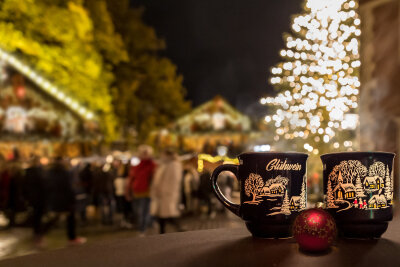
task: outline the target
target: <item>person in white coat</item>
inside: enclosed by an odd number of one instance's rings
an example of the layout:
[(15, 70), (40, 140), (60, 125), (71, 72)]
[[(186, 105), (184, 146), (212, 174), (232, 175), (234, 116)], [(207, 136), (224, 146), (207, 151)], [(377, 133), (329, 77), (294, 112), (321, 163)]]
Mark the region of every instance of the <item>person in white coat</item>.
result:
[(163, 154), (161, 161), (156, 170), (153, 179), (150, 192), (151, 200), (151, 214), (158, 219), (160, 226), (160, 232), (161, 234), (165, 233), (165, 227), (167, 223), (174, 225), (178, 231), (182, 230), (177, 220), (180, 216), (180, 210), (179, 208), (183, 168), (182, 170), (182, 165), (177, 156), (172, 150), (166, 150)]

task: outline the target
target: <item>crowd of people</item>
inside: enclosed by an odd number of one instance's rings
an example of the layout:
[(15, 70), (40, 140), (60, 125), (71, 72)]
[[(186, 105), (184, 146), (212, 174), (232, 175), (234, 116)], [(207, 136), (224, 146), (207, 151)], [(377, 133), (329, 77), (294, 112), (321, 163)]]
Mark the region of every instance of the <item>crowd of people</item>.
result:
[[(167, 224), (179, 231), (185, 230), (179, 219), (183, 214), (190, 215), (197, 215), (202, 212), (208, 216), (212, 217), (216, 210), (216, 202), (212, 201), (213, 195), (209, 180), (210, 174), (208, 170), (198, 173), (195, 158), (184, 160), (171, 149), (165, 149), (157, 160), (153, 156), (153, 149), (146, 145), (140, 145), (137, 150), (137, 159), (126, 161), (113, 157), (85, 159), (80, 158), (68, 159), (57, 157), (48, 162), (33, 154), (27, 162), (22, 162), (17, 156), (10, 160), (6, 160), (0, 156), (0, 210), (8, 219), (7, 227), (13, 227), (19, 225), (32, 226), (35, 242), (40, 246), (43, 242), (43, 236), (63, 217), (65, 221), (67, 238), (71, 244), (83, 244), (86, 239), (77, 235), (77, 225), (89, 225), (97, 221), (88, 218), (90, 213), (98, 214), (99, 222), (105, 225), (118, 224), (119, 228), (132, 229), (137, 231), (140, 236), (145, 235), (148, 228), (158, 225), (160, 234), (165, 233)], [(227, 173), (221, 177), (221, 187), (228, 196), (233, 188), (233, 177)], [(16, 218), (19, 213), (28, 214), (23, 222), (17, 222)]]

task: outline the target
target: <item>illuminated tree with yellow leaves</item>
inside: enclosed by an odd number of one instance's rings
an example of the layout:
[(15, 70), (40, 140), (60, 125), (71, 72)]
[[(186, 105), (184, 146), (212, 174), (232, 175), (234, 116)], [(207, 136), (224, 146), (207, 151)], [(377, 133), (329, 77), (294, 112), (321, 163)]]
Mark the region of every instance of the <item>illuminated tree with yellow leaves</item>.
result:
[(109, 10), (112, 16), (115, 27), (122, 37), (130, 59), (127, 64), (121, 64), (115, 69), (116, 85), (113, 91), (113, 100), (116, 114), (124, 127), (125, 135), (131, 136), (129, 129), (134, 129), (138, 134), (137, 138), (142, 141), (147, 139), (153, 130), (167, 125), (190, 110), (190, 103), (185, 100), (185, 96), (186, 90), (183, 85), (183, 76), (178, 73), (176, 65), (169, 59), (160, 55), (166, 46), (165, 41), (157, 37), (155, 30), (143, 22), (142, 17), (144, 8), (130, 8), (130, 0), (107, 0)]
[[(116, 120), (112, 103), (112, 97), (109, 91), (110, 84), (115, 80), (110, 66), (102, 56), (107, 52), (113, 55), (115, 64), (128, 59), (120, 37), (113, 31), (112, 24), (105, 27), (101, 31), (108, 31), (107, 39), (102, 35), (95, 31), (91, 15), (80, 0), (65, 1), (61, 0), (5, 0), (0, 2), (0, 48), (14, 56), (35, 70), (37, 83), (43, 82), (42, 76), (57, 86), (58, 100), (71, 106), (81, 106), (82, 108), (76, 109), (83, 118), (90, 119), (96, 118), (99, 122), (102, 130), (108, 140), (116, 138)], [(108, 18), (103, 13), (103, 21)]]
[(60, 102), (67, 106), (83, 119), (98, 121), (106, 141), (121, 140), (129, 138), (134, 139), (145, 140), (152, 130), (165, 126), (190, 109), (190, 103), (185, 100), (185, 89), (183, 85), (183, 78), (177, 71), (177, 67), (167, 58), (161, 56), (159, 52), (165, 48), (165, 42), (157, 37), (155, 30), (144, 23), (142, 17), (143, 9), (131, 8), (129, 0), (114, 1), (110, 0), (1, 0), (0, 5), (0, 59), (5, 56), (15, 63), (19, 70)]
[(344, 146), (349, 151), (353, 145), (351, 139), (355, 133), (355, 129), (358, 123), (358, 118), (356, 114), (360, 83), (359, 76), (360, 58), (359, 54), (360, 20), (357, 10), (359, 4), (353, 0), (307, 0), (304, 7), (305, 13), (295, 17), (292, 26), (292, 33), (284, 36), (286, 43), (286, 48), (281, 50), (280, 54), (284, 61), (273, 67), (270, 82), (279, 93), (274, 97), (262, 98), (260, 102), (275, 107), (275, 114), (266, 116), (265, 121), (274, 123), (276, 128), (275, 142), (281, 139), (295, 141), (298, 150), (303, 148), (308, 151), (318, 154), (338, 149), (343, 150)]

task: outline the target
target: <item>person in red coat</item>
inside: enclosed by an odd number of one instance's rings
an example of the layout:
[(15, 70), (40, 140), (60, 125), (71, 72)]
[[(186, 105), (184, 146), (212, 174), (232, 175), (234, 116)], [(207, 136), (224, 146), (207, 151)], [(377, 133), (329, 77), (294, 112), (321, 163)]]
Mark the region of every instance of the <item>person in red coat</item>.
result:
[(150, 185), (156, 166), (156, 165), (152, 158), (152, 153), (153, 151), (151, 147), (146, 145), (141, 145), (138, 149), (139, 159), (140, 157), (140, 163), (136, 166), (132, 166), (129, 173), (129, 179), (126, 194), (125, 193), (127, 201), (132, 201), (133, 212), (135, 213), (136, 225), (141, 234), (144, 234), (148, 225), (150, 221)]

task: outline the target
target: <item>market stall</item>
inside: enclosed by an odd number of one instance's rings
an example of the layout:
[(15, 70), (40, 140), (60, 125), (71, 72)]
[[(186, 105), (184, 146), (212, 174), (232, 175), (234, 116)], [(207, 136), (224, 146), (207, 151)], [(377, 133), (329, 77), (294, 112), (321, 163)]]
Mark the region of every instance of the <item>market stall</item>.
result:
[(16, 153), (20, 156), (25, 158), (32, 154), (51, 156), (60, 155), (73, 157), (89, 153), (92, 147), (98, 142), (100, 135), (93, 113), (67, 95), (60, 89), (34, 71), (28, 66), (11, 55), (0, 50), (0, 153), (7, 158), (13, 157)]
[(180, 118), (176, 121), (168, 128), (155, 132), (152, 136), (152, 143), (157, 147), (166, 147), (171, 146), (179, 148), (180, 151), (185, 152), (192, 151), (190, 152), (205, 153), (211, 155), (218, 155), (222, 156), (229, 155), (234, 156), (241, 151), (244, 145), (248, 142), (251, 132), (251, 122), (249, 117), (241, 113), (230, 105), (226, 100), (217, 95), (215, 98), (203, 104), (196, 108), (190, 113)]

